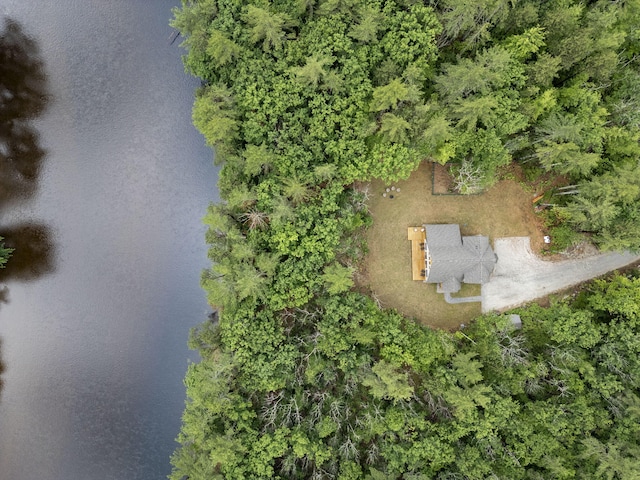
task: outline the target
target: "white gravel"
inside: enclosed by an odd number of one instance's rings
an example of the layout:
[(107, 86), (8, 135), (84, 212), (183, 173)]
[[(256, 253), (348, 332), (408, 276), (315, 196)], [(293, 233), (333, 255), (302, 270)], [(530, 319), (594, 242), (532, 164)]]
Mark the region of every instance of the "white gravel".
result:
[(640, 256), (629, 252), (600, 254), (584, 258), (555, 262), (543, 261), (531, 252), (529, 237), (509, 237), (494, 240), (494, 250), (498, 257), (492, 279), (481, 288), (482, 312), (501, 311), (523, 304), (631, 264), (640, 260)]

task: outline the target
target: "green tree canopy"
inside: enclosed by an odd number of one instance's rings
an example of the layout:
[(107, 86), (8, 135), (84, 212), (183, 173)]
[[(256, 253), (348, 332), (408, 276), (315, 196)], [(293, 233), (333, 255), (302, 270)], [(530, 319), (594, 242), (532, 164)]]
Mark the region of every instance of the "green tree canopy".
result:
[(9, 248), (5, 246), (3, 237), (0, 237), (0, 268), (4, 268), (14, 250), (13, 248)]
[(172, 23), (186, 35), (186, 67), (204, 82), (197, 93), (192, 118), (222, 166), (219, 183), (222, 202), (209, 208), (204, 220), (211, 264), (201, 275), (209, 304), (219, 307), (219, 322), (195, 330), (190, 343), (200, 349), (201, 361), (190, 366), (185, 381), (188, 397), (171, 478), (354, 478), (503, 478), (512, 480), (550, 478), (632, 478), (638, 455), (640, 406), (639, 279), (632, 274), (595, 282), (569, 301), (518, 309), (524, 328), (515, 330), (506, 315), (481, 316), (460, 334), (430, 330), (379, 305), (352, 287), (364, 247), (361, 228), (371, 222), (364, 197), (353, 190), (374, 176), (388, 182), (408, 177), (425, 158), (451, 164), (468, 193), (493, 183), (499, 167), (515, 162), (531, 162), (571, 181), (577, 190), (556, 207), (575, 227), (590, 232), (603, 248), (640, 248), (637, 94), (638, 66), (637, 2), (545, 2), (504, 0), (417, 2), (397, 0), (334, 0), (268, 1), (184, 0)]

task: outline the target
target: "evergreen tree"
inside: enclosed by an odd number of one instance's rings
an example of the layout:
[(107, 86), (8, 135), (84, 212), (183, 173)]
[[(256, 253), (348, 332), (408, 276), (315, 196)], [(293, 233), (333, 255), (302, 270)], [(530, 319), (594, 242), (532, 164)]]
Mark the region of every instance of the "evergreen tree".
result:
[(14, 250), (13, 248), (9, 248), (5, 246), (3, 237), (0, 237), (0, 268), (4, 268)]

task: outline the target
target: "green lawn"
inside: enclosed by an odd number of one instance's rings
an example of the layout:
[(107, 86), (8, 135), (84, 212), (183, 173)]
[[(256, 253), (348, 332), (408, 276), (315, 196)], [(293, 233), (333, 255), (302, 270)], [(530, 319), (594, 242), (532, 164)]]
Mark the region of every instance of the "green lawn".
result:
[[(374, 223), (367, 233), (369, 252), (363, 261), (358, 277), (360, 286), (378, 299), (384, 307), (394, 308), (403, 314), (417, 319), (426, 325), (446, 329), (454, 329), (480, 314), (480, 303), (451, 305), (446, 303), (441, 294), (437, 294), (435, 285), (411, 280), (411, 247), (407, 235), (407, 227), (430, 223), (459, 223), (463, 235), (484, 234), (491, 239), (508, 236), (531, 236), (532, 247), (537, 251), (541, 245), (541, 235), (537, 228), (538, 222), (533, 211), (530, 193), (525, 192), (517, 182), (512, 180), (503, 180), (484, 194), (471, 196), (433, 196), (431, 189), (431, 162), (424, 162), (410, 178), (393, 184), (400, 192), (390, 192), (395, 198), (381, 196), (389, 186), (375, 180), (369, 186), (369, 206)], [(464, 285), (458, 296), (480, 295), (480, 285)]]

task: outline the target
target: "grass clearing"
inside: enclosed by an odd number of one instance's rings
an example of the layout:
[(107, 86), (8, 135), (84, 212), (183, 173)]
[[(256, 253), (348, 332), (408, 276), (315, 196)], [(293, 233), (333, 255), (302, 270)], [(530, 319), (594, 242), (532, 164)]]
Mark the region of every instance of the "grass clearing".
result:
[[(480, 303), (472, 303), (451, 305), (446, 303), (442, 295), (437, 293), (435, 285), (412, 280), (411, 259), (411, 245), (407, 237), (407, 227), (431, 223), (459, 223), (463, 235), (487, 234), (492, 242), (494, 238), (513, 236), (530, 236), (532, 249), (537, 252), (542, 247), (542, 235), (538, 230), (539, 222), (533, 210), (531, 193), (514, 180), (502, 180), (484, 194), (470, 196), (432, 195), (431, 162), (423, 162), (410, 178), (393, 184), (401, 192), (391, 191), (384, 197), (385, 189), (391, 186), (376, 180), (369, 185), (369, 206), (373, 219), (373, 226), (367, 231), (368, 255), (364, 258), (357, 278), (360, 287), (379, 300), (384, 308), (392, 308), (429, 326), (446, 329), (457, 329), (460, 325), (479, 315), (481, 310)], [(454, 296), (480, 295), (480, 285), (463, 285), (462, 290)]]

